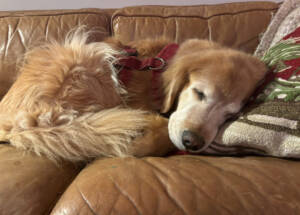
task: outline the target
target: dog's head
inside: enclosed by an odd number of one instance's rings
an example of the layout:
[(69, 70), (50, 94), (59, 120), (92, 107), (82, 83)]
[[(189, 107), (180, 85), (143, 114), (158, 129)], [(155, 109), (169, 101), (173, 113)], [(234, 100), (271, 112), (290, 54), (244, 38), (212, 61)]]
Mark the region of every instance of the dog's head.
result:
[(193, 39), (187, 41), (182, 44), (163, 76), (166, 95), (162, 109), (163, 113), (169, 112), (175, 106), (175, 111), (171, 113), (169, 124), (169, 134), (172, 141), (179, 149), (186, 150), (193, 152), (199, 152), (205, 149), (214, 140), (219, 128), (224, 122), (227, 119), (238, 113), (245, 102), (253, 92), (258, 83), (264, 76), (266, 72), (265, 65), (256, 58), (247, 54), (238, 51), (223, 47), (215, 43), (202, 40)]

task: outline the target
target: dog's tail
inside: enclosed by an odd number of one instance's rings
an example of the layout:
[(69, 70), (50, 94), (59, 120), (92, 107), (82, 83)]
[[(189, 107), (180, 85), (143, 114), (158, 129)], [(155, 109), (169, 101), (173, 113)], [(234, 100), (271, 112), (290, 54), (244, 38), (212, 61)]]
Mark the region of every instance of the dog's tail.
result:
[(91, 113), (78, 117), (66, 124), (47, 128), (37, 127), (27, 129), (22, 131), (12, 131), (8, 133), (0, 135), (0, 139), (9, 141), (11, 145), (21, 149), (32, 151), (39, 155), (43, 155), (57, 162), (62, 160), (66, 160), (74, 162), (81, 161), (87, 161), (94, 158), (104, 156), (112, 157), (113, 156), (125, 156), (130, 155), (130, 144), (133, 140), (141, 135), (147, 124), (147, 120), (146, 113), (142, 111), (126, 109), (115, 108), (94, 113)]

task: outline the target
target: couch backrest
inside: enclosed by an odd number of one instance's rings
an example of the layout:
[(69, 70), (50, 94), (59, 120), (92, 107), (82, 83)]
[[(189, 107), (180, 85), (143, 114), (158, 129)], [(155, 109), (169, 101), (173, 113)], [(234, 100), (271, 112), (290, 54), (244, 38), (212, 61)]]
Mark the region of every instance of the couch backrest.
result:
[(278, 4), (270, 2), (249, 2), (247, 3), (235, 3), (203, 6), (146, 6), (132, 7), (115, 10), (88, 9), (74, 10), (36, 11), (8, 12), (0, 12), (0, 97), (1, 99), (15, 80), (17, 76), (18, 72), (17, 66), (25, 51), (38, 44), (48, 39), (63, 39), (69, 30), (81, 24), (85, 25), (89, 28), (99, 30), (94, 36), (95, 40), (100, 41), (106, 36), (114, 35), (124, 42), (138, 39), (163, 36), (173, 39), (179, 43), (188, 38), (202, 38), (209, 39), (249, 52), (253, 52), (258, 43), (259, 35), (264, 32), (270, 21), (272, 15), (278, 8)]
[(263, 32), (270, 22), (271, 14), (277, 9), (278, 5), (274, 3), (266, 2), (249, 2), (245, 3), (234, 3), (214, 5), (192, 6), (164, 6), (166, 7), (156, 6), (131, 7), (118, 10), (112, 17), (112, 27), (114, 35), (118, 37), (121, 41), (129, 41), (133, 39), (138, 39), (152, 37), (164, 36), (173, 39), (177, 42), (181, 42), (189, 38), (203, 38), (217, 41), (225, 45), (237, 48), (249, 52), (253, 52), (258, 43), (259, 35)]

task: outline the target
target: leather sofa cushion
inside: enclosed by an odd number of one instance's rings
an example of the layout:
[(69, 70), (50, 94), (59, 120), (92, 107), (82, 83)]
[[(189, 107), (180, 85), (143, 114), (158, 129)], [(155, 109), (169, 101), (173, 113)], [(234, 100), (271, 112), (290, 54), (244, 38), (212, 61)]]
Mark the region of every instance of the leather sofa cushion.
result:
[(52, 162), (44, 158), (32, 155), (32, 154), (17, 150), (12, 147), (5, 145), (0, 145), (0, 194), (0, 214), (5, 215), (20, 214), (24, 215), (43, 214), (48, 214), (51, 209), (65, 189), (70, 183), (79, 171), (79, 168), (72, 165), (65, 165), (61, 164), (58, 166)]
[(111, 11), (106, 11), (98, 9), (83, 9), (81, 10), (65, 10), (43, 11), (2, 12), (0, 12), (0, 94), (0, 99), (2, 98), (16, 78), (17, 74), (17, 70), (16, 66), (21, 59), (25, 51), (43, 42), (48, 39), (55, 39), (59, 40), (64, 38), (67, 32), (73, 28), (81, 24), (87, 26), (87, 29), (92, 29), (100, 31), (94, 34), (94, 38), (99, 41), (111, 34), (110, 33), (110, 15)]
[(118, 37), (121, 41), (126, 42), (138, 39), (161, 37), (171, 38), (177, 42), (181, 42), (189, 38), (203, 38), (213, 40), (229, 46), (234, 47), (252, 53), (258, 44), (259, 36), (267, 27), (270, 21), (272, 14), (278, 9), (278, 4), (270, 2), (262, 2), (258, 4), (255, 2), (249, 2), (247, 3), (234, 3), (214, 5), (188, 6), (154, 6), (130, 7), (118, 10), (112, 17), (112, 26), (113, 34)]
[(296, 214), (300, 209), (300, 194), (298, 190), (300, 183), (299, 179), (300, 175), (299, 169), (300, 163), (272, 158), (258, 157), (233, 158), (227, 157), (182, 156), (175, 156), (167, 158), (148, 158), (140, 159), (132, 158), (104, 159), (96, 161), (82, 171), (68, 188), (53, 210), (51, 215), (68, 214), (99, 214), (103, 215), (124, 214), (141, 214), (145, 215), (160, 214), (238, 214), (239, 210), (243, 214)]

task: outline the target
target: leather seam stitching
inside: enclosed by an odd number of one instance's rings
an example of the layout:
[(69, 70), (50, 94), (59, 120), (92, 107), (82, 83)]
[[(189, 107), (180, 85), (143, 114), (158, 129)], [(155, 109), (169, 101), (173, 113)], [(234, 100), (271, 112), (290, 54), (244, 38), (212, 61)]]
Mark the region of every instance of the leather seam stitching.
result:
[(270, 12), (278, 10), (278, 8), (275, 8), (271, 9), (255, 9), (239, 11), (234, 13), (229, 13), (231, 12), (226, 13), (222, 13), (216, 14), (209, 16), (200, 16), (192, 15), (194, 16), (182, 15), (171, 15), (167, 16), (153, 15), (150, 14), (150, 15), (143, 14), (139, 15), (135, 15), (121, 14), (123, 13), (113, 15), (112, 20), (113, 20), (119, 17), (139, 18), (143, 18), (141, 17), (148, 18), (160, 18), (164, 19), (171, 18), (199, 18), (208, 20), (208, 19), (219, 16), (232, 15), (238, 15), (243, 13), (254, 12), (261, 12), (265, 11), (266, 12), (270, 11)]

